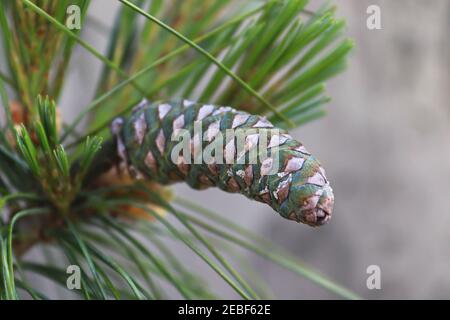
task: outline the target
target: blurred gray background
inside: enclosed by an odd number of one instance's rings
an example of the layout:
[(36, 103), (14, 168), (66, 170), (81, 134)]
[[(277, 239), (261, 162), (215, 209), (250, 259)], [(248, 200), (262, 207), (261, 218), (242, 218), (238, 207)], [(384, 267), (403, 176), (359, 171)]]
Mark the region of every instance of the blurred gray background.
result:
[[(409, 0), (381, 1), (342, 0), (337, 2), (338, 16), (347, 19), (349, 37), (354, 39), (356, 47), (351, 56), (349, 70), (328, 83), (329, 93), (333, 99), (328, 106), (329, 116), (299, 128), (293, 135), (305, 144), (323, 163), (336, 194), (336, 204), (332, 223), (318, 230), (281, 219), (270, 208), (237, 195), (231, 195), (213, 189), (199, 192), (182, 185), (175, 186), (176, 193), (201, 203), (249, 228), (295, 253), (303, 262), (366, 298), (450, 298), (450, 69), (450, 0)], [(101, 64), (79, 47), (70, 70), (71, 76), (62, 103), (66, 119), (77, 113), (80, 106), (88, 105)], [(269, 282), (276, 296), (285, 299), (314, 298), (333, 298), (337, 297), (317, 286), (263, 260), (250, 256), (253, 264)], [(200, 261), (180, 250), (180, 254), (193, 269), (201, 270), (213, 285), (214, 290), (231, 299), (236, 296)], [(106, 26), (112, 25), (117, 3), (109, 0), (94, 0), (89, 14)], [(366, 26), (366, 9), (371, 3), (381, 7), (382, 30), (368, 30)], [(368, 290), (366, 286), (366, 267), (374, 264), (381, 268), (381, 290)], [(101, 28), (88, 28), (82, 35), (98, 49), (105, 50), (107, 38)]]

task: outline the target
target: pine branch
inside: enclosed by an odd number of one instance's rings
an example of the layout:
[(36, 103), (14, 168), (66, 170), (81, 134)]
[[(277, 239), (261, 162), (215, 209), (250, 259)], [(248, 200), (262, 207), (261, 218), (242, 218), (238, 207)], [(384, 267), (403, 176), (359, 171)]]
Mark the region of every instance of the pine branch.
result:
[[(137, 182), (125, 171), (117, 150), (120, 145), (107, 129), (118, 115), (128, 119), (130, 110), (144, 97), (150, 100), (180, 101), (179, 96), (210, 104), (231, 105), (252, 114), (252, 119), (264, 120), (259, 115), (266, 117), (280, 127), (298, 126), (324, 114), (324, 105), (330, 101), (326, 93), (325, 81), (343, 71), (353, 43), (343, 37), (344, 22), (335, 18), (333, 7), (325, 7), (315, 12), (308, 10), (306, 0), (220, 1), (187, 0), (174, 7), (167, 1), (124, 0), (109, 36), (109, 46), (105, 56), (83, 39), (80, 31), (72, 31), (64, 24), (68, 4), (80, 6), (82, 21), (89, 17), (89, 0), (38, 1), (26, 0), (11, 2), (2, 0), (0, 4), (1, 34), (8, 70), (0, 73), (0, 99), (5, 117), (0, 136), (0, 276), (0, 299), (16, 299), (28, 296), (33, 299), (47, 299), (49, 295), (27, 281), (27, 274), (38, 274), (66, 289), (65, 263), (79, 265), (82, 272), (82, 289), (76, 294), (85, 299), (158, 299), (170, 297), (163, 287), (174, 288), (177, 296), (188, 299), (204, 299), (217, 298), (201, 274), (180, 262), (167, 240), (180, 243), (189, 254), (200, 259), (242, 299), (267, 298), (265, 287), (251, 265), (239, 258), (233, 247), (246, 249), (344, 298), (357, 299), (356, 295), (304, 265), (295, 257), (228, 220), (198, 206), (178, 200), (175, 209), (166, 188), (152, 181)], [(94, 100), (81, 110), (74, 121), (66, 125), (60, 117), (56, 103), (48, 95), (58, 100), (63, 90), (70, 60), (77, 46), (82, 47), (104, 64)], [(52, 259), (42, 264), (23, 260), (22, 254), (37, 244), (53, 248), (65, 261)], [(89, 128), (75, 135), (81, 121), (89, 118)]]

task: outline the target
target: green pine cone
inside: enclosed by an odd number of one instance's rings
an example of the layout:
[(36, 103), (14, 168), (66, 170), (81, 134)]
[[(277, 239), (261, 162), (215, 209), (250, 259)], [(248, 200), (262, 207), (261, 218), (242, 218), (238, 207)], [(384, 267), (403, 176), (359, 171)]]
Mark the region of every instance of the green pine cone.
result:
[[(231, 108), (197, 103), (185, 100), (155, 103), (149, 103), (145, 100), (134, 109), (131, 116), (125, 119), (119, 118), (112, 123), (112, 131), (117, 139), (118, 153), (124, 164), (135, 176), (153, 180), (166, 185), (180, 180), (188, 183), (192, 188), (199, 189), (215, 186), (227, 192), (240, 193), (252, 199), (268, 204), (284, 218), (314, 226), (318, 226), (327, 222), (331, 217), (334, 200), (332, 189), (318, 160), (308, 152), (301, 143), (295, 140), (284, 131), (276, 128), (264, 118)], [(237, 135), (231, 137), (230, 132)]]

